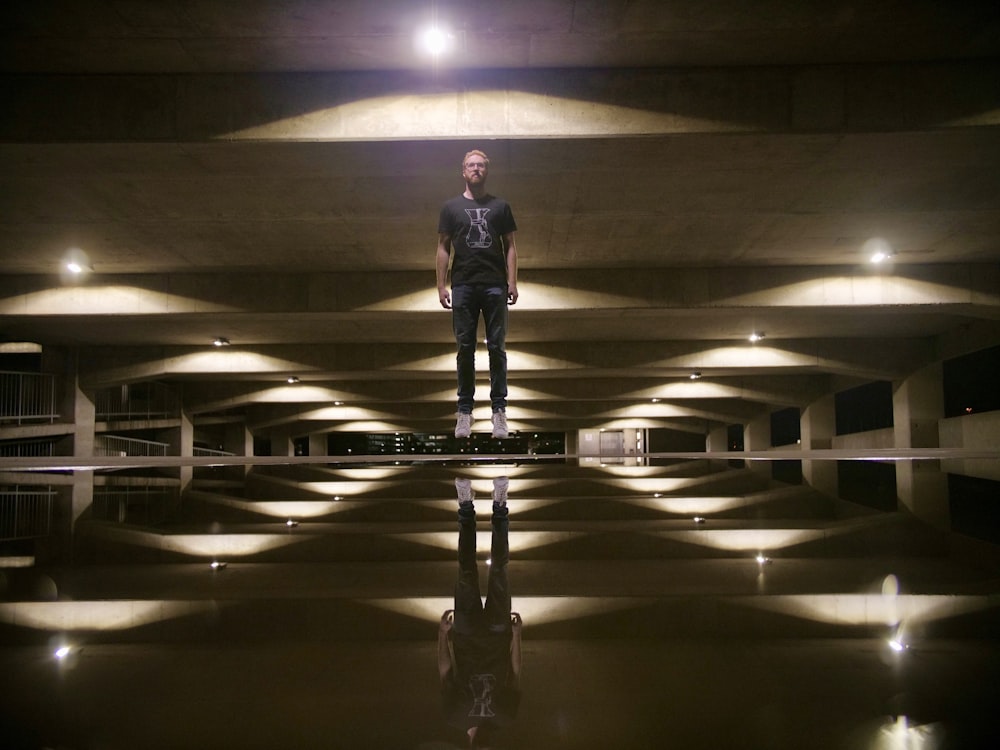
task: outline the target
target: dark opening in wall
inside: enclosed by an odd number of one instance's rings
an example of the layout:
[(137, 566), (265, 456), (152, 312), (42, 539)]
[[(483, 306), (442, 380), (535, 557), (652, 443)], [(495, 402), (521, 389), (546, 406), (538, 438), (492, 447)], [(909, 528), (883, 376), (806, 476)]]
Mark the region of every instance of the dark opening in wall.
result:
[(835, 395), (836, 435), (843, 435), (893, 427), (893, 409), (892, 386), (889, 381), (877, 381), (840, 392)]
[(838, 494), (845, 499), (881, 511), (897, 511), (896, 466), (890, 462), (866, 461), (838, 461)]
[(744, 450), (744, 426), (741, 424), (732, 424), (727, 427), (727, 449), (730, 451), (740, 451)]
[(800, 485), (803, 483), (802, 462), (798, 460), (779, 460), (777, 461), (772, 461), (772, 478), (776, 481), (794, 485)]
[(949, 505), (951, 520), (951, 526), (954, 531), (988, 541), (994, 544), (1000, 544), (1000, 482), (981, 478), (952, 474), (948, 474)]
[(990, 348), (945, 361), (942, 366), (945, 417), (953, 417), (973, 413), (1000, 410), (1000, 346)]
[(801, 436), (800, 430), (801, 426), (800, 413), (798, 407), (791, 407), (778, 411), (772, 412), (770, 416), (771, 438), (771, 446), (775, 447), (798, 444)]

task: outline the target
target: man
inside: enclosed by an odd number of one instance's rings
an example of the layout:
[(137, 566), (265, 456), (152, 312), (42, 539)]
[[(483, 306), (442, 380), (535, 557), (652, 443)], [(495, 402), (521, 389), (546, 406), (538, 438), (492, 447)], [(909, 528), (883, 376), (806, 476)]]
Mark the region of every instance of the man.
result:
[(445, 715), (450, 724), (466, 733), (471, 747), (486, 747), (493, 732), (514, 719), (520, 702), (521, 644), (521, 616), (511, 612), (511, 597), (507, 573), (509, 557), (507, 492), (509, 483), (508, 477), (497, 477), (493, 484), (491, 561), (485, 605), (481, 600), (476, 555), (476, 518), (470, 479), (456, 479), (459, 508), (459, 577), (455, 591), (455, 609), (446, 611), (440, 619), (438, 642), (438, 663)]
[[(437, 288), (441, 305), (453, 312), (453, 328), (457, 344), (458, 411), (455, 432), (457, 438), (470, 437), (475, 390), (475, 353), (479, 316), (484, 318), (490, 373), (493, 438), (505, 438), (509, 435), (506, 418), (507, 394), (507, 363), (505, 344), (508, 316), (507, 305), (514, 305), (518, 299), (517, 278), (516, 225), (508, 202), (486, 192), (489, 159), (482, 151), (474, 150), (465, 155), (462, 166), (465, 192), (445, 203), (440, 213), (436, 259)], [(451, 291), (447, 286), (449, 260), (451, 260)]]

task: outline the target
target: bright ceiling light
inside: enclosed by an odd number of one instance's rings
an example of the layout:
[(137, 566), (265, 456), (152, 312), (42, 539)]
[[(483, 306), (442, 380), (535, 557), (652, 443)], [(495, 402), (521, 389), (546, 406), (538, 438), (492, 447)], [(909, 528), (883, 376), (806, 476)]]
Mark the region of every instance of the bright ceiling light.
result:
[(701, 372), (693, 372), (689, 377), (689, 379), (693, 380), (697, 380), (701, 378), (702, 376)]
[(449, 51), (452, 46), (453, 36), (446, 30), (438, 26), (434, 26), (424, 29), (419, 36), (419, 44), (421, 49), (426, 53), (434, 57), (439, 57)]
[(213, 341), (213, 345), (217, 347), (229, 346), (230, 342), (227, 338), (223, 337), (218, 337)]
[(751, 333), (748, 338), (751, 343), (756, 343), (764, 339), (766, 335), (762, 332), (756, 332)]
[(880, 264), (891, 259), (895, 254), (889, 242), (881, 238), (873, 238), (864, 243), (863, 249), (872, 264)]

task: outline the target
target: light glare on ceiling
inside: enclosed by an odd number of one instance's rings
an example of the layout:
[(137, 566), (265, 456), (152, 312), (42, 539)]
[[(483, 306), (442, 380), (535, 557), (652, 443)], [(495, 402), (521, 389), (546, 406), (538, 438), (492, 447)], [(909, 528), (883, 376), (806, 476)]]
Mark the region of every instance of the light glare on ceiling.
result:
[(453, 37), (449, 32), (438, 26), (432, 26), (424, 29), (419, 35), (419, 43), (422, 50), (426, 53), (434, 57), (439, 57), (449, 51), (452, 45)]

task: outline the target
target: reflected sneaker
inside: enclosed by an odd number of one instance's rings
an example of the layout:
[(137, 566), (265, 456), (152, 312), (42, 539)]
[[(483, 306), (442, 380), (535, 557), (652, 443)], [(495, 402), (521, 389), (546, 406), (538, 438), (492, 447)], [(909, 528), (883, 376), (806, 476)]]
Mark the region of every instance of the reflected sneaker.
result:
[(460, 506), (469, 506), (473, 504), (474, 497), (474, 493), (471, 486), (471, 480), (467, 478), (455, 478), (455, 484), (458, 500)]
[(464, 413), (459, 412), (457, 416), (457, 420), (454, 434), (456, 438), (466, 438), (471, 435), (472, 421), (472, 414)]
[(493, 490), (492, 495), (494, 507), (506, 507), (507, 498), (509, 483), (509, 478), (505, 476), (493, 478)]
[(494, 438), (508, 438), (508, 429), (505, 411), (502, 409), (492, 413), (492, 423), (493, 427), (492, 436)]

